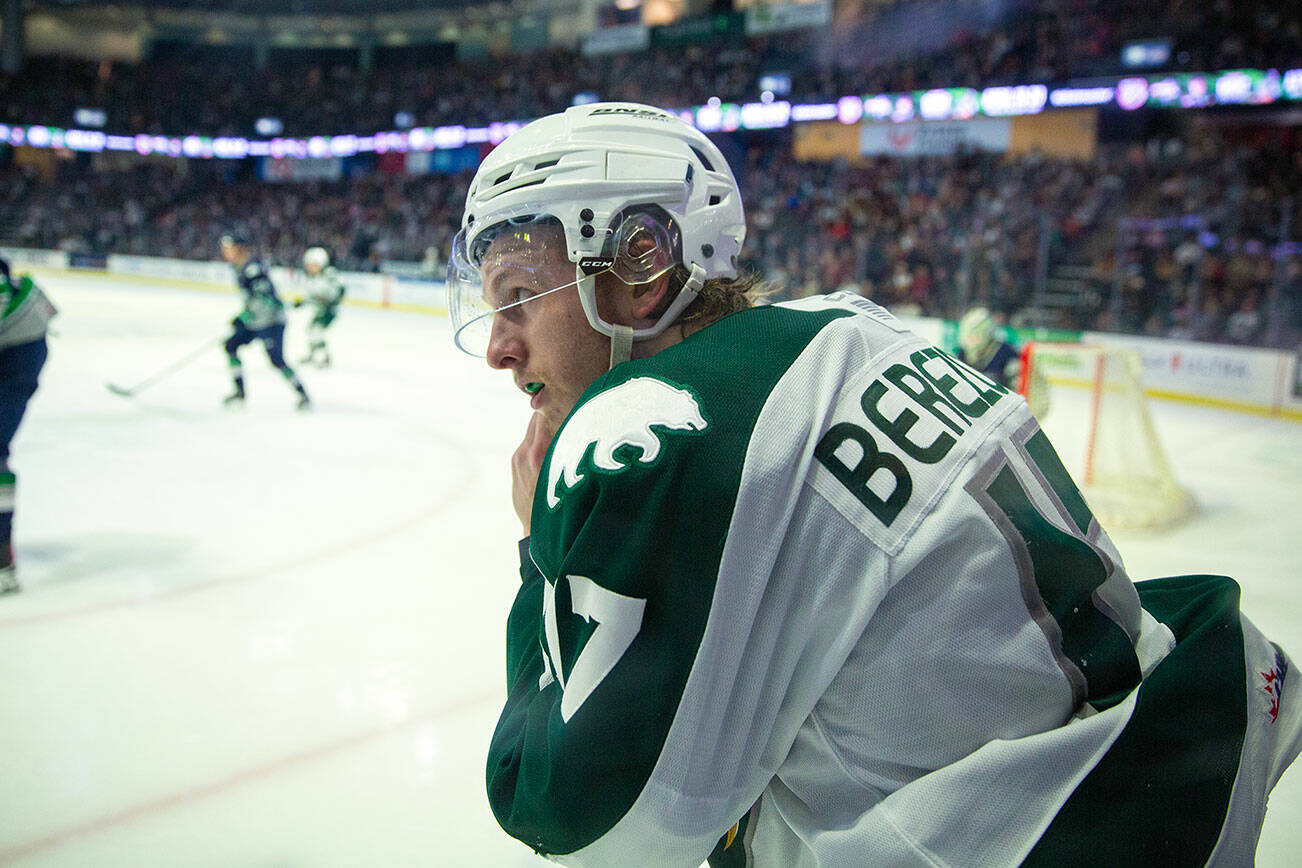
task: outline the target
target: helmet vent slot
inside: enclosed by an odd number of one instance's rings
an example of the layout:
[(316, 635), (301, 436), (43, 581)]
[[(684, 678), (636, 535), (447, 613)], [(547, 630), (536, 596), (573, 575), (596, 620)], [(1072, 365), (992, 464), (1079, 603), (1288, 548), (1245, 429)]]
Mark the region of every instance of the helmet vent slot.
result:
[(516, 190), (541, 184), (545, 183), (546, 179), (540, 178), (535, 180), (523, 182), (513, 186), (511, 189)]
[(540, 162), (534, 165), (534, 171), (556, 166), (560, 161), (559, 157), (551, 160)]
[(711, 162), (701, 150), (693, 144), (690, 148), (700, 161), (706, 171), (714, 172), (714, 168)]

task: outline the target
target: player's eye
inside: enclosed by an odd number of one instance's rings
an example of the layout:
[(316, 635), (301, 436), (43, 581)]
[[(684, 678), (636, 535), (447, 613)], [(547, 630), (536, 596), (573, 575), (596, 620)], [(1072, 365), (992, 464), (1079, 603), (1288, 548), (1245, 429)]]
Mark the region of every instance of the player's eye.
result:
[(528, 300), (534, 296), (533, 291), (528, 287), (521, 285), (504, 287), (498, 298), (498, 308), (505, 307), (512, 305), (517, 305)]

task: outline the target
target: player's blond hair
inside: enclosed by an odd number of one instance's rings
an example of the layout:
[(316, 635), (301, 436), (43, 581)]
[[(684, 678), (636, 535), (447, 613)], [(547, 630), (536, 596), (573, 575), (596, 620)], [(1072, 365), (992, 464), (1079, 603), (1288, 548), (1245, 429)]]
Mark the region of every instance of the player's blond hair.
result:
[[(706, 281), (698, 292), (697, 298), (689, 305), (683, 315), (677, 320), (677, 324), (709, 324), (726, 316), (755, 306), (757, 300), (771, 294), (772, 290), (765, 284), (760, 275), (754, 272), (744, 272), (736, 278), (713, 278)], [(672, 291), (668, 293), (663, 306), (667, 306), (678, 293), (690, 274), (689, 269), (678, 265), (670, 275)]]

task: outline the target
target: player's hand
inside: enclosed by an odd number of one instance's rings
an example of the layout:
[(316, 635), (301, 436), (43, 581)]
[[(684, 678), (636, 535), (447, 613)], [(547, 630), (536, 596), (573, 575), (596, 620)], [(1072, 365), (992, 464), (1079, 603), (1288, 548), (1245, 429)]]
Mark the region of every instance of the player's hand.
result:
[(524, 536), (529, 536), (531, 531), (531, 510), (540, 470), (547, 450), (555, 433), (546, 422), (542, 413), (535, 412), (530, 421), (523, 441), (512, 456), (512, 497), (514, 509), (521, 523)]

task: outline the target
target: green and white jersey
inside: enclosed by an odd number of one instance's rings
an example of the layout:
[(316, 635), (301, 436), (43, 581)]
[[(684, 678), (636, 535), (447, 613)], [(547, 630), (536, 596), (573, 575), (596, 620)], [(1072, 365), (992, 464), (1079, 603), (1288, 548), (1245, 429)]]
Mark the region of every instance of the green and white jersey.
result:
[(244, 307), (238, 317), (247, 328), (257, 331), (277, 325), (282, 325), (285, 321), (284, 305), (277, 293), (268, 271), (260, 260), (250, 259), (242, 266), (235, 267), (237, 283), (243, 297)]
[[(490, 803), (506, 831), (564, 865), (798, 866), (1070, 864), (1088, 845), (1091, 864), (1201, 864), (1220, 846), (1237, 858), (1254, 847), (1260, 814), (1244, 823), (1250, 838), (1220, 840), (1242, 753), (1260, 757), (1244, 790), (1254, 794), (1296, 754), (1302, 719), (1293, 678), (1277, 722), (1250, 710), (1264, 700), (1248, 672), (1278, 661), (1281, 692), (1287, 659), (1237, 615), (1237, 588), (1227, 578), (1172, 579), (1141, 596), (1021, 399), (909, 332), (882, 307), (841, 294), (735, 313), (652, 357), (619, 365), (589, 388), (555, 437), (540, 473), (522, 586), (508, 622), (508, 699), (492, 741), (486, 774)], [(1249, 713), (1264, 735), (1245, 741)]]
[(34, 341), (44, 337), (48, 329), (48, 324), (58, 311), (29, 275), (21, 275), (15, 284), (0, 279), (0, 349)]
[(333, 266), (326, 266), (322, 271), (315, 275), (307, 275), (305, 280), (304, 295), (305, 299), (321, 310), (333, 309), (341, 303), (345, 293), (345, 288), (339, 277), (337, 269)]

